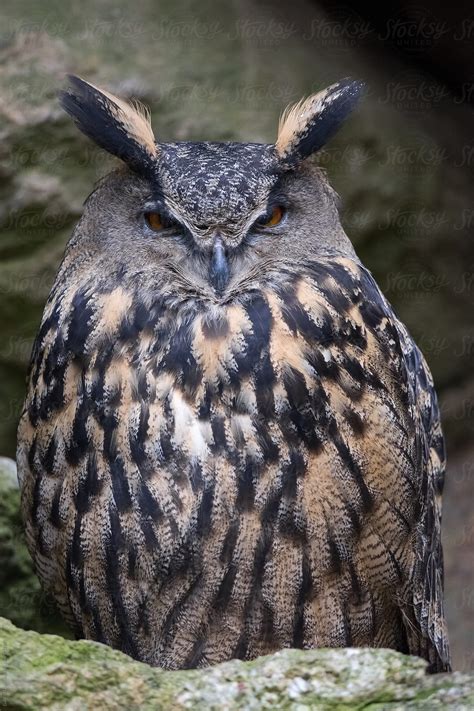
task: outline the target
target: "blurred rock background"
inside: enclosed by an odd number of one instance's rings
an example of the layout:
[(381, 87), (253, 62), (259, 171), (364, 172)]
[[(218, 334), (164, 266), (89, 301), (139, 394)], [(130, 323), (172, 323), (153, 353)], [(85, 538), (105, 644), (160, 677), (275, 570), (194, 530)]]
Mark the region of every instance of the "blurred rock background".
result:
[[(474, 37), (474, 17), (458, 9), (406, 3), (380, 8), (369, 17), (367, 2), (352, 3), (352, 7), (299, 0), (290, 2), (239, 0), (229, 3), (159, 0), (84, 0), (80, 3), (25, 0), (3, 0), (0, 12), (0, 444), (0, 454), (14, 457), (16, 425), (21, 407), (28, 358), (47, 295), (67, 239), (96, 180), (114, 165), (111, 159), (84, 139), (60, 110), (54, 94), (72, 71), (121, 95), (137, 98), (151, 106), (155, 133), (163, 139), (195, 139), (273, 141), (280, 112), (286, 104), (348, 75), (367, 80), (368, 94), (360, 109), (318, 157), (342, 198), (344, 222), (358, 252), (422, 348), (431, 367), (439, 390), (450, 461), (445, 498), (444, 531), (448, 617), (456, 669), (474, 669), (473, 636), (474, 593), (472, 584), (474, 447), (474, 274), (472, 169), (474, 165), (474, 134), (471, 105), (474, 94), (474, 70), (468, 63)], [(56, 611), (38, 590), (23, 543), (17, 508), (18, 494), (7, 462), (0, 491), (0, 614), (29, 629), (62, 630)]]

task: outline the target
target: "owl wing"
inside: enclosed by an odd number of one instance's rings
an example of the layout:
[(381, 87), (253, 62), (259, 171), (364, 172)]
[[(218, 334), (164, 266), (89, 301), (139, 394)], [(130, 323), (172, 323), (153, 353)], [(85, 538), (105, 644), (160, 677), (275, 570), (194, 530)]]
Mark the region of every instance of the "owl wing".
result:
[(449, 671), (451, 667), (444, 609), (443, 582), (443, 557), (441, 541), (441, 499), (444, 483), (446, 465), (444, 439), (442, 433), (438, 403), (431, 374), (423, 356), (402, 324), (393, 316), (393, 323), (398, 334), (402, 358), (402, 366), (405, 371), (412, 420), (415, 424), (415, 446), (421, 467), (419, 514), (415, 543), (415, 561), (412, 577), (408, 582), (401, 605), (410, 653), (426, 658), (430, 663), (430, 671)]
[[(403, 325), (397, 318), (372, 276), (362, 265), (341, 258), (327, 261), (317, 274), (318, 288), (325, 290), (327, 304), (340, 304), (339, 313), (344, 320), (344, 311), (349, 320), (354, 314), (335, 297), (336, 291), (331, 292), (326, 275), (330, 273), (338, 287), (355, 304), (364, 330), (374, 336), (374, 350), (378, 355), (375, 368), (386, 384), (392, 382), (393, 414), (406, 433), (403, 447), (406, 455), (409, 449), (413, 473), (413, 489), (409, 496), (415, 496), (413, 511), (414, 531), (411, 546), (411, 560), (402, 586), (397, 595), (408, 652), (428, 659), (431, 671), (446, 671), (450, 669), (450, 657), (443, 602), (443, 562), (441, 540), (441, 500), (445, 470), (445, 452), (437, 399), (430, 371), (420, 351)], [(390, 437), (380, 433), (387, 449), (392, 446)], [(343, 319), (338, 330), (343, 333)], [(387, 433), (391, 422), (387, 420)]]

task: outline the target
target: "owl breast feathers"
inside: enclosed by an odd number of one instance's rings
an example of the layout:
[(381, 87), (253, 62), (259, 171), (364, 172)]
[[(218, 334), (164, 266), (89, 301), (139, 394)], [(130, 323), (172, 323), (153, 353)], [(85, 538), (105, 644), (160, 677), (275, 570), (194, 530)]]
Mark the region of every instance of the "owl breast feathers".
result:
[[(319, 189), (318, 210), (330, 211), (332, 194), (318, 173), (304, 167), (307, 157), (324, 142), (348, 107), (334, 105), (356, 90), (352, 83), (328, 90), (286, 116), (275, 148), (258, 146), (251, 161), (249, 144), (220, 159), (218, 144), (199, 144), (195, 150), (209, 159), (209, 181), (193, 180), (192, 145), (155, 148), (144, 124), (137, 124), (127, 104), (78, 81), (66, 104), (82, 129), (129, 164), (126, 175), (99, 189), (70, 243), (49, 298), (32, 356), (27, 397), (19, 428), (18, 461), (27, 541), (43, 586), (51, 591), (77, 635), (109, 644), (144, 662), (169, 668), (191, 668), (234, 658), (248, 659), (286, 647), (378, 646), (424, 656), (433, 671), (450, 669), (443, 608), (440, 502), (445, 464), (438, 408), (431, 378), (423, 357), (342, 234), (340, 226), (312, 212), (311, 224), (296, 228), (299, 195)], [(97, 224), (110, 224), (114, 199), (131, 215), (139, 203), (147, 222), (129, 250), (138, 222), (128, 227), (123, 215), (98, 238)], [(238, 188), (239, 161), (247, 161), (247, 181)], [(171, 188), (172, 157), (183, 179)], [(251, 190), (251, 168), (263, 178)], [(224, 225), (225, 214), (235, 208), (235, 216)], [(180, 198), (186, 175), (190, 186)], [(284, 187), (294, 179), (300, 188)], [(224, 173), (223, 191), (216, 189)]]

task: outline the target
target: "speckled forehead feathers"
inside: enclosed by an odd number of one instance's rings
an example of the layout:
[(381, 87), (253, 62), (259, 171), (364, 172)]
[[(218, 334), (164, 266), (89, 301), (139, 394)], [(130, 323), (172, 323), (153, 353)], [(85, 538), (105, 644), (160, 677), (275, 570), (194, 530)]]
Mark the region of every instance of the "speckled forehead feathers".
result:
[(224, 143), (211, 142), (181, 142), (183, 143), (162, 144), (162, 151), (157, 173), (158, 183), (169, 199), (180, 204), (183, 210), (193, 215), (196, 222), (206, 224), (218, 222), (238, 221), (261, 202), (278, 180), (279, 175), (275, 169), (274, 158), (272, 147), (264, 144)]

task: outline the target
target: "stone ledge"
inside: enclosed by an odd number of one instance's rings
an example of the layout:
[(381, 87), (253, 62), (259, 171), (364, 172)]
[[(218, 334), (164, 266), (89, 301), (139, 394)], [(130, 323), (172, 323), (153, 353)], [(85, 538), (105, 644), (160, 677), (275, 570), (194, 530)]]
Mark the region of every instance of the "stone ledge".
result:
[(0, 704), (3, 709), (19, 710), (81, 711), (90, 709), (151, 711), (192, 709), (197, 711), (293, 709), (297, 711), (320, 709), (443, 709), (469, 710), (474, 708), (474, 677), (458, 673), (429, 676), (425, 674), (425, 661), (383, 649), (350, 649), (286, 650), (249, 662), (233, 661), (200, 670), (172, 672), (156, 669), (134, 661), (122, 653), (97, 643), (86, 641), (72, 641), (56, 636), (21, 630), (4, 618), (0, 618)]

